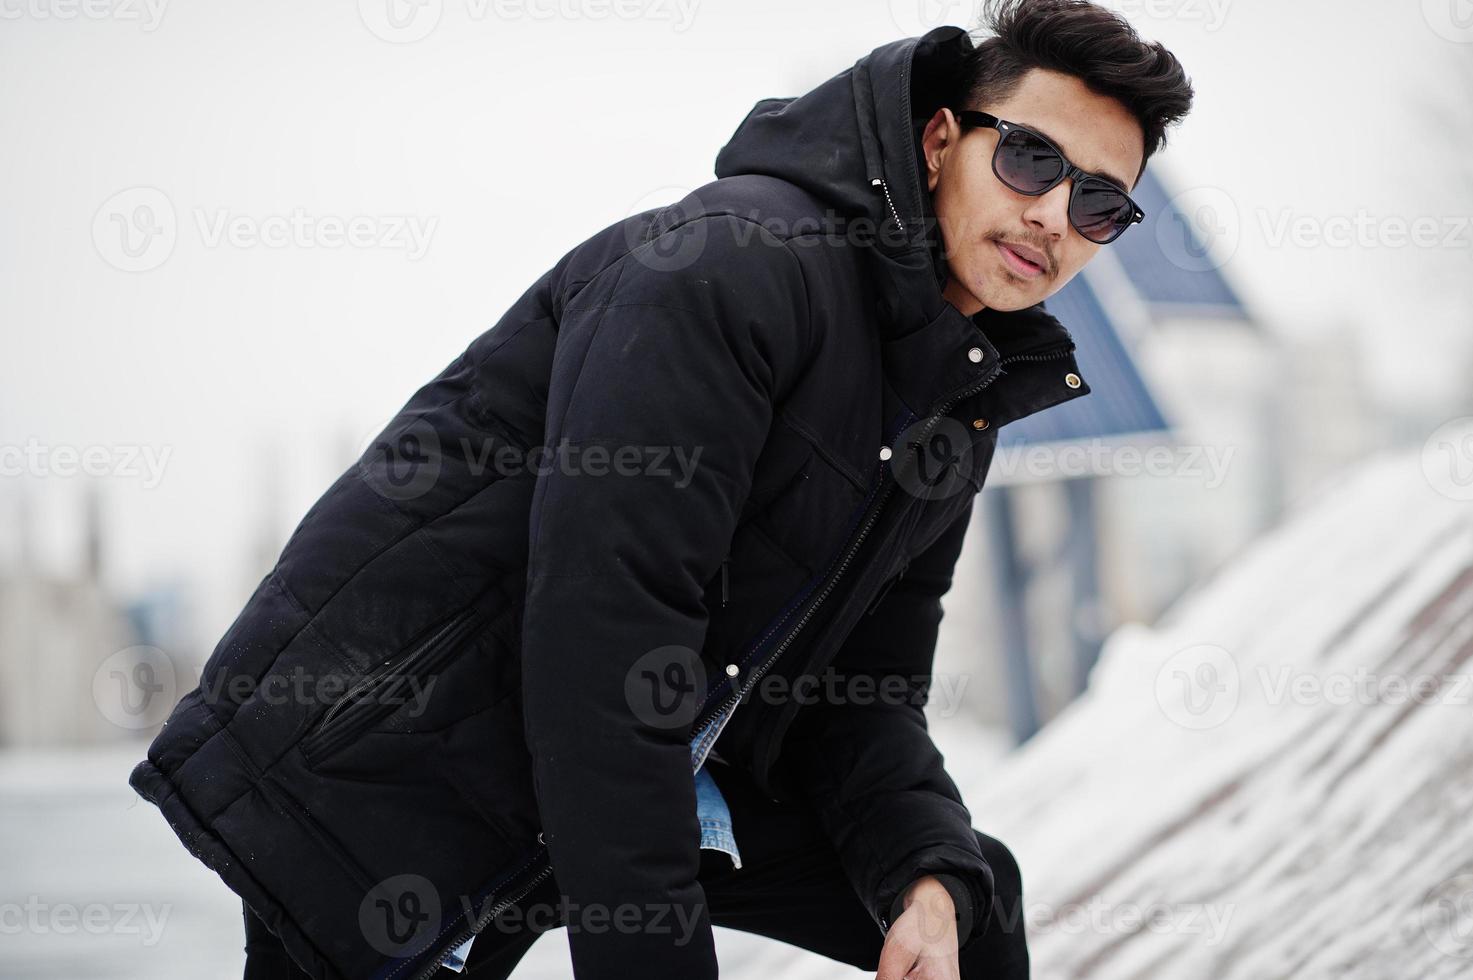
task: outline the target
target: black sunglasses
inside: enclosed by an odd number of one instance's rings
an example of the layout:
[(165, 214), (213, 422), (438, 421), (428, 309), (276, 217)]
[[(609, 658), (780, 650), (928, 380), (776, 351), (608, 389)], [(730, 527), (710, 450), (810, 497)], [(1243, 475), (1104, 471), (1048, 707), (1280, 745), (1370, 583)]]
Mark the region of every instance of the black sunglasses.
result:
[(1071, 163), (1055, 145), (1039, 133), (984, 112), (969, 110), (952, 110), (961, 125), (996, 129), (1000, 136), (992, 158), (992, 171), (1006, 185), (1019, 193), (1030, 196), (1041, 196), (1067, 178), (1074, 178), (1067, 214), (1070, 224), (1086, 239), (1097, 244), (1111, 243), (1132, 224), (1144, 220), (1144, 213), (1123, 189), (1103, 177), (1085, 172)]

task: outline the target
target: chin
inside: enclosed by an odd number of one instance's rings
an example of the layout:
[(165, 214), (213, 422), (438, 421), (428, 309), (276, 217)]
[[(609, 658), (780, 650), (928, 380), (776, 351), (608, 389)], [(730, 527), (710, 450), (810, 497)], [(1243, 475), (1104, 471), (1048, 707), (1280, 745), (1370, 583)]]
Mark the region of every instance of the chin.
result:
[(1039, 290), (1022, 291), (1015, 288), (989, 288), (976, 293), (977, 297), (985, 307), (1002, 312), (1011, 312), (1028, 308), (1036, 304), (1045, 297), (1044, 292)]

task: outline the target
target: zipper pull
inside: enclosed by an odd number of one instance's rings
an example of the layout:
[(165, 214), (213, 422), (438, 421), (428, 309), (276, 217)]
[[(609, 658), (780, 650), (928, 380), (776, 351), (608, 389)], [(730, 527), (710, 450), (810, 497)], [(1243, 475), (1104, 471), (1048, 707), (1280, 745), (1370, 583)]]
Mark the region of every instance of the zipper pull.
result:
[(902, 565), (900, 571), (886, 583), (880, 592), (872, 602), (866, 611), (865, 615), (873, 614), (876, 609), (891, 589), (904, 575), (908, 568), (909, 560), (907, 559)]
[(721, 603), (724, 608), (727, 604), (729, 595), (728, 584), (728, 563), (730, 555), (728, 553), (723, 559), (721, 565)]

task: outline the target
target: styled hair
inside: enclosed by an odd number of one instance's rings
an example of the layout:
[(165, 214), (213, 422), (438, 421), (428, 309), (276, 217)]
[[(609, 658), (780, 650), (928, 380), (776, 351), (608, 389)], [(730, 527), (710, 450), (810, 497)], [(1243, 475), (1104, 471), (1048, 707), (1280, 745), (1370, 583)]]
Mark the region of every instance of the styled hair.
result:
[(1144, 135), (1144, 153), (1138, 179), (1150, 157), (1166, 144), (1166, 128), (1182, 119), (1190, 110), (1194, 94), (1191, 82), (1177, 58), (1158, 42), (1143, 41), (1129, 23), (1113, 12), (1087, 0), (985, 0), (974, 34), (986, 33), (962, 65), (958, 104), (979, 109), (983, 102), (1007, 99), (1029, 70), (1040, 67), (1077, 77), (1094, 93), (1117, 99), (1139, 121)]

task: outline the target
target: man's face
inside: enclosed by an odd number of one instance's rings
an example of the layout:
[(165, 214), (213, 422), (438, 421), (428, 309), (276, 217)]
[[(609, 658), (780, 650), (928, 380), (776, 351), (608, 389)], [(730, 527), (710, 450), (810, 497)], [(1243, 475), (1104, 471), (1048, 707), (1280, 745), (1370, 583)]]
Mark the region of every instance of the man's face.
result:
[[(984, 307), (1010, 312), (1037, 304), (1065, 285), (1101, 247), (1080, 235), (1068, 222), (1067, 208), (1074, 181), (1066, 179), (1042, 196), (1032, 197), (1018, 193), (1000, 181), (991, 169), (991, 156), (1002, 134), (984, 127), (961, 128), (949, 108), (941, 108), (928, 123), (922, 137), (929, 182), (950, 273), (943, 295), (968, 317)], [(1029, 70), (1008, 99), (975, 107), (1008, 121), (1027, 126), (1051, 140), (1072, 163), (1087, 172), (1108, 176), (1130, 192), (1143, 158), (1144, 135), (1140, 125), (1119, 100), (1093, 93), (1076, 77), (1042, 69)], [(1008, 241), (1030, 249), (1041, 259), (1042, 271), (1021, 267), (999, 244)]]

